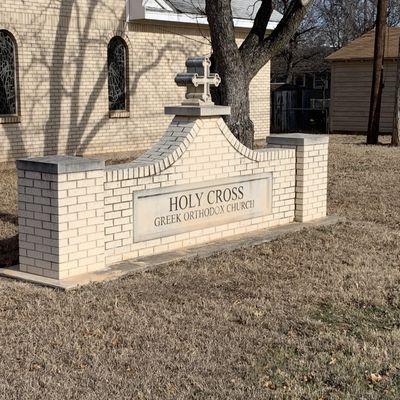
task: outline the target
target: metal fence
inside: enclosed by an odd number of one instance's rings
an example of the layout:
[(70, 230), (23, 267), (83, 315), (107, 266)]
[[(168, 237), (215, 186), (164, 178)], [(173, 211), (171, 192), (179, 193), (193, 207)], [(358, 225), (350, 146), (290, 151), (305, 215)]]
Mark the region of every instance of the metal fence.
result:
[(289, 132), (300, 132), (323, 133), (329, 133), (329, 109), (301, 108), (282, 108), (276, 107), (273, 111), (272, 125), (271, 130), (276, 133)]

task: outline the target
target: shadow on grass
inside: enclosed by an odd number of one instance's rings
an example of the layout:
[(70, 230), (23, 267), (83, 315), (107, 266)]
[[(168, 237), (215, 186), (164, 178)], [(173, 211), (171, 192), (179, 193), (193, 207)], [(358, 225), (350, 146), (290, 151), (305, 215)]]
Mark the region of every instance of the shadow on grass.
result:
[(16, 226), (18, 225), (18, 218), (16, 215), (8, 213), (0, 212), (0, 221), (1, 221), (5, 222), (10, 223)]
[(359, 143), (353, 142), (342, 143), (348, 145), (360, 146), (368, 148), (378, 147), (378, 148), (382, 147), (387, 148), (398, 148), (395, 146), (391, 145), (391, 143), (386, 143), (378, 142), (377, 144), (371, 145), (370, 145), (365, 142), (357, 142)]
[(18, 235), (8, 238), (0, 240), (0, 268), (9, 267), (18, 264)]
[(395, 306), (389, 304), (381, 306), (377, 306), (372, 304), (366, 304), (355, 301), (344, 310), (337, 307), (331, 304), (321, 304), (312, 317), (328, 326), (333, 327), (343, 332), (347, 335), (355, 337), (360, 340), (364, 340), (372, 333), (371, 340), (376, 331), (391, 331), (400, 329), (399, 314), (399, 309)]

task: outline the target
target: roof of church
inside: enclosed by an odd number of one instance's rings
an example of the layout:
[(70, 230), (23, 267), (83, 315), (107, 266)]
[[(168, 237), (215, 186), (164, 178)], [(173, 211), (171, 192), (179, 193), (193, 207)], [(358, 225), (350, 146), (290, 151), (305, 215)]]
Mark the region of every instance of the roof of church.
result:
[[(362, 60), (372, 60), (374, 56), (375, 30), (371, 30), (359, 38), (353, 41), (339, 50), (327, 57), (327, 61), (339, 61)], [(392, 27), (387, 30), (385, 49), (385, 59), (398, 59), (399, 53), (400, 27)]]
[[(204, 13), (205, 5), (205, 0), (128, 0), (127, 17), (127, 21), (142, 20), (156, 20), (170, 22), (202, 24), (207, 24), (207, 20)], [(260, 6), (260, 2), (256, 2), (253, 0), (231, 0), (231, 4), (235, 27), (248, 28), (252, 28), (252, 22)], [(282, 14), (274, 10), (269, 21), (267, 29), (273, 30), (282, 18)]]
[[(233, 16), (234, 18), (243, 19), (248, 19), (253, 20), (260, 6), (261, 2), (256, 2), (253, 0), (232, 0), (231, 4)], [(181, 13), (196, 14), (198, 15), (204, 13), (205, 7), (205, 0), (166, 0), (165, 2), (170, 4), (176, 11)], [(271, 20), (279, 22), (282, 16), (278, 11), (274, 11), (271, 17)]]

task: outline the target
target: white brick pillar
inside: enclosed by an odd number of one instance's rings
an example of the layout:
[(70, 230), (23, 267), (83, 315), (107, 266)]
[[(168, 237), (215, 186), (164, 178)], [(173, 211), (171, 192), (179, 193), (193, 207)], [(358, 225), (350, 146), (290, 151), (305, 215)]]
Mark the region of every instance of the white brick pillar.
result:
[(19, 203), (19, 238), (20, 260), (19, 271), (26, 273), (58, 280), (105, 268), (104, 231), (104, 161), (66, 156), (50, 156), (17, 160)]
[(307, 134), (294, 133), (290, 134), (271, 135), (267, 139), (268, 147), (296, 148), (296, 189), (295, 212), (295, 220), (299, 222), (306, 222), (325, 217), (327, 213), (327, 191), (328, 169), (328, 153), (329, 139), (328, 135)]

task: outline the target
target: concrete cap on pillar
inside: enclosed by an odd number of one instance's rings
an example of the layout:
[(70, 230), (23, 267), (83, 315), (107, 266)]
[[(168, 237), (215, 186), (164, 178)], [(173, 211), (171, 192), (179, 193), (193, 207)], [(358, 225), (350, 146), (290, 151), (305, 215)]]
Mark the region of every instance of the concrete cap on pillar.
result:
[(268, 144), (300, 146), (309, 145), (325, 144), (329, 143), (329, 135), (314, 134), (292, 133), (288, 134), (278, 134), (267, 136), (266, 140)]
[(54, 174), (91, 171), (104, 169), (105, 165), (103, 160), (73, 156), (57, 155), (50, 156), (31, 158), (20, 159), (16, 162), (18, 170), (23, 170)]

